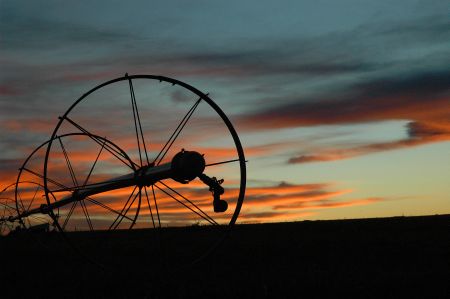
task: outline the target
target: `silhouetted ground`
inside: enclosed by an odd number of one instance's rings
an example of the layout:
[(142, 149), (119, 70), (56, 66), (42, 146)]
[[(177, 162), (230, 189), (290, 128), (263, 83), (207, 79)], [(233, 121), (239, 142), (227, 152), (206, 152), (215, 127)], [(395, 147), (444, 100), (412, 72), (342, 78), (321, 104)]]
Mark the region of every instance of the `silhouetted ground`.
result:
[[(74, 237), (83, 248), (86, 255), (96, 258), (100, 252), (110, 265), (115, 261), (122, 266), (109, 266), (103, 269), (78, 256), (60, 240), (60, 235), (55, 233), (35, 236), (25, 235), (0, 239), (1, 266), (0, 283), (0, 297), (41, 298), (52, 296), (78, 298), (82, 297), (161, 298), (322, 298), (326, 297), (343, 298), (350, 296), (362, 298), (450, 298), (450, 215), (439, 216), (382, 218), (355, 220), (315, 221), (237, 226), (230, 235), (216, 251), (198, 264), (175, 270), (172, 264), (167, 272), (157, 257), (158, 246), (148, 245), (154, 231), (117, 232), (106, 245), (103, 233), (78, 233)], [(163, 232), (165, 252), (177, 251), (178, 256), (189, 253), (190, 248), (209, 241), (216, 236), (216, 231), (202, 227), (194, 227)]]

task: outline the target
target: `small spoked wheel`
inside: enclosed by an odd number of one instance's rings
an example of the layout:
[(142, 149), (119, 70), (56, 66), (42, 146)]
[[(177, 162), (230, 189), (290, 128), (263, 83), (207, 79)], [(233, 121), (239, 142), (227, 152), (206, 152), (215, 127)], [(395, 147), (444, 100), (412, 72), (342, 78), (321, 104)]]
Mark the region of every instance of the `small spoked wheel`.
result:
[[(144, 259), (135, 252), (127, 252), (130, 242), (139, 242), (150, 266), (158, 260), (165, 264), (181, 266), (197, 261), (217, 246), (237, 220), (243, 202), (246, 183), (246, 170), (244, 153), (237, 133), (226, 115), (208, 95), (185, 83), (167, 77), (147, 75), (127, 75), (96, 86), (83, 95), (60, 117), (46, 148), (42, 178), (46, 202), (46, 212), (52, 219), (57, 229), (65, 234), (75, 245), (83, 243), (83, 232), (90, 231), (99, 238), (94, 238), (95, 248), (84, 250), (85, 254), (92, 258), (107, 249), (116, 250), (115, 254), (128, 257), (122, 263), (129, 263), (134, 255), (142, 263)], [(153, 237), (141, 239), (143, 235)]]
[[(47, 202), (44, 184), (43, 165), (46, 154), (47, 147), (51, 140), (48, 140), (35, 148), (20, 167), (15, 186), (15, 206), (17, 219), (23, 229), (34, 231), (40, 229), (44, 229), (46, 225), (48, 230), (53, 229), (56, 224), (54, 220), (55, 219), (62, 223), (61, 227), (64, 231), (77, 205), (85, 203), (76, 201), (71, 205), (67, 205), (55, 206), (57, 199), (71, 194), (70, 189), (73, 188), (71, 184), (71, 177), (58, 176), (53, 179), (49, 178), (47, 182), (54, 186), (53, 191), (47, 193), (50, 199), (50, 204)], [(64, 147), (64, 144), (82, 143), (87, 140), (91, 140), (91, 136), (78, 132), (60, 135), (55, 137), (53, 141)], [(124, 152), (111, 142), (99, 136), (93, 136), (105, 145), (121, 153), (127, 159), (131, 162)], [(61, 159), (69, 159), (66, 151), (54, 152), (54, 159), (56, 163)], [(97, 203), (94, 198), (88, 197), (84, 200), (103, 207), (102, 203)], [(70, 164), (70, 159), (66, 161)], [(75, 218), (80, 216), (75, 214)]]
[(19, 225), (18, 221), (12, 221), (11, 218), (16, 215), (15, 203), (14, 196), (15, 184), (11, 184), (0, 191), (0, 236), (6, 236), (16, 229)]

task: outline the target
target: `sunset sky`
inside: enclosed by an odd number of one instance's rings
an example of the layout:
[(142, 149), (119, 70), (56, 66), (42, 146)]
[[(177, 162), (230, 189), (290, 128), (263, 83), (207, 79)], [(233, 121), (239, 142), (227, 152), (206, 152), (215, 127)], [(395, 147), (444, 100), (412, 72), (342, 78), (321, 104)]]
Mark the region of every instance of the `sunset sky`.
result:
[[(440, 214), (450, 214), (450, 7), (448, 1), (428, 0), (370, 1), (366, 0), (318, 1), (16, 1), (1, 0), (0, 5), (0, 189), (14, 182), (23, 159), (51, 136), (59, 118), (79, 96), (100, 83), (128, 74), (151, 74), (172, 77), (192, 85), (209, 95), (229, 117), (238, 132), (246, 154), (248, 183), (245, 201), (239, 218), (239, 222), (261, 222)], [(212, 156), (225, 158), (229, 144), (209, 140), (222, 133), (211, 130), (191, 135), (206, 152), (214, 149)], [(122, 108), (112, 97), (118, 94), (111, 91), (102, 109), (107, 118)], [(126, 149), (135, 136), (120, 131), (119, 143)], [(185, 101), (179, 91), (170, 93), (174, 109)], [(73, 153), (73, 160), (86, 158), (84, 154)], [(147, 89), (142, 86), (138, 102)], [(141, 101), (143, 118), (147, 107)], [(236, 191), (230, 187), (228, 194), (232, 196)]]

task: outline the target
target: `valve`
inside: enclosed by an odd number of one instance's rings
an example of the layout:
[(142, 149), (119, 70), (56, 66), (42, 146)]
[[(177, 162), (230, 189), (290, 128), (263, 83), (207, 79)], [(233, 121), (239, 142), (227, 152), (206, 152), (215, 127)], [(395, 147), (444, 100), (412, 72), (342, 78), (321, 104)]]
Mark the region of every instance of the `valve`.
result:
[(209, 191), (211, 191), (213, 195), (213, 202), (214, 212), (219, 213), (225, 212), (227, 210), (228, 206), (227, 202), (224, 200), (220, 199), (220, 197), (225, 191), (223, 187), (221, 185), (224, 181), (223, 179), (219, 180), (216, 179), (216, 177), (212, 177), (212, 178), (202, 173), (202, 174), (198, 176), (202, 182), (209, 186)]

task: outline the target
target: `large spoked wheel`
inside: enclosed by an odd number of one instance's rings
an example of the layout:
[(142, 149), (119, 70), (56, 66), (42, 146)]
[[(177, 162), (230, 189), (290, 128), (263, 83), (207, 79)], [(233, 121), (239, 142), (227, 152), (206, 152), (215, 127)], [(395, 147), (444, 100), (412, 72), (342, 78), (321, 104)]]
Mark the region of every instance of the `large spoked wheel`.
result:
[[(96, 86), (80, 97), (60, 118), (47, 145), (43, 171), (43, 183), (49, 214), (54, 220), (56, 227), (78, 243), (82, 237), (81, 231), (93, 231), (105, 238), (122, 234), (124, 229), (154, 228), (148, 231), (158, 240), (151, 243), (155, 250), (145, 249), (151, 256), (148, 263), (154, 263), (157, 254), (166, 263), (181, 265), (197, 260), (214, 248), (237, 219), (243, 202), (246, 183), (245, 157), (239, 138), (233, 126), (223, 111), (211, 99), (208, 95), (185, 83), (167, 77), (147, 75), (127, 75)], [(77, 131), (81, 136), (60, 137)]]

